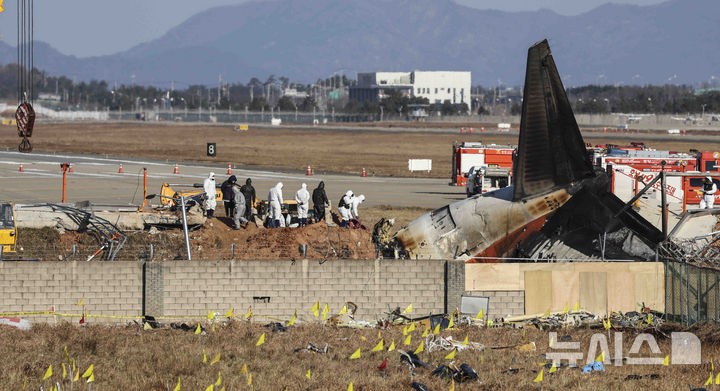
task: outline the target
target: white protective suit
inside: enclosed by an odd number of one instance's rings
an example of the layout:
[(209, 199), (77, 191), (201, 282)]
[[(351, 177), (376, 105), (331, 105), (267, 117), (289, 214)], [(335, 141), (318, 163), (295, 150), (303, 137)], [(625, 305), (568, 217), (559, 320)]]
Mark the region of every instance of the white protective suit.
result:
[(306, 219), (308, 214), (310, 195), (307, 189), (307, 186), (304, 182), (301, 187), (295, 194), (295, 199), (297, 203), (298, 207), (298, 219)]
[(351, 218), (360, 220), (359, 219), (358, 206), (365, 200), (365, 196), (364, 195), (360, 195), (358, 196), (353, 198), (351, 202), (351, 209), (350, 207)]
[(233, 213), (234, 229), (239, 229), (241, 226), (241, 224), (247, 224), (248, 220), (244, 217), (245, 213), (245, 207), (246, 207), (244, 195), (240, 191), (238, 186), (234, 185), (232, 187), (232, 192), (234, 196), (234, 200), (236, 204)]
[(345, 203), (346, 207), (337, 207), (342, 221), (348, 221), (352, 218), (350, 209), (352, 205), (353, 195), (352, 191), (348, 190), (343, 198), (343, 202)]
[(278, 220), (282, 221), (283, 219), (281, 211), (281, 206), (283, 202), (282, 189), (283, 185), (282, 182), (278, 182), (275, 187), (271, 188), (268, 196), (268, 200), (270, 208), (270, 219), (274, 221)]
[(208, 217), (212, 217), (213, 214), (217, 203), (216, 199), (217, 195), (216, 190), (215, 175), (212, 171), (209, 175), (209, 177), (204, 180), (203, 186), (206, 196), (205, 207), (207, 211), (214, 211), (208, 213)]
[(703, 194), (702, 198), (700, 202), (700, 209), (709, 209), (713, 208), (714, 201), (717, 190), (717, 185), (713, 182), (711, 177), (705, 177), (712, 182), (711, 186), (703, 182)]

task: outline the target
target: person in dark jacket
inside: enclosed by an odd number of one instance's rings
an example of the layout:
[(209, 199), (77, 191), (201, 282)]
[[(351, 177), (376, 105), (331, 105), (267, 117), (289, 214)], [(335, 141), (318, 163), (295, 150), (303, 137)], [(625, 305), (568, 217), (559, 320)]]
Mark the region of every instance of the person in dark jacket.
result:
[(312, 195), (314, 215), (317, 223), (325, 219), (325, 208), (329, 206), (329, 201), (326, 194), (324, 187), (324, 183), (325, 182), (321, 181), (318, 186), (318, 187), (314, 189)]
[(221, 190), (225, 207), (225, 212), (227, 217), (232, 217), (234, 208), (234, 200), (232, 188), (237, 182), (235, 175), (231, 175), (228, 179), (221, 184)]
[(245, 201), (245, 216), (244, 214), (245, 219), (250, 220), (252, 215), (251, 207), (253, 207), (256, 197), (256, 193), (254, 188), (252, 185), (252, 179), (248, 178), (245, 185), (240, 188), (240, 192), (244, 195)]

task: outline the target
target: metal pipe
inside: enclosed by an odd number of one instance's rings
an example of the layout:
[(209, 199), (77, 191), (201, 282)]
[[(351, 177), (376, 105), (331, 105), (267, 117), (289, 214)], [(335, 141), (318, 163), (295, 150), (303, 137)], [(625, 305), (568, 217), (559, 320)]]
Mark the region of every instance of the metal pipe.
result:
[(147, 205), (147, 169), (145, 168), (143, 168), (143, 182), (144, 186), (143, 201), (143, 206)]
[(192, 260), (190, 245), (189, 239), (187, 222), (185, 206), (185, 197), (181, 195), (180, 197), (181, 201), (182, 214), (183, 222), (183, 227), (186, 246), (186, 248), (188, 260)]
[(667, 204), (666, 183), (666, 179), (665, 172), (663, 171), (659, 174), (661, 178), (661, 202), (662, 206), (661, 210), (662, 216), (662, 227), (663, 239), (667, 238), (668, 228), (668, 218), (667, 211), (668, 209)]
[(62, 203), (65, 203), (66, 201), (66, 180), (67, 170), (64, 165), (63, 168), (63, 177), (62, 196)]

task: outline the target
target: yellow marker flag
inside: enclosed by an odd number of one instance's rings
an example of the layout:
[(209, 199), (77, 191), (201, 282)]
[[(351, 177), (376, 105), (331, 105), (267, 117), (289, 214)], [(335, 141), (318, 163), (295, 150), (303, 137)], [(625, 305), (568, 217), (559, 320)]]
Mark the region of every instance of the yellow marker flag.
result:
[(213, 321), (212, 325), (212, 329), (211, 327), (212, 332), (215, 332), (215, 324)]
[(45, 380), (51, 377), (53, 373), (52, 370), (52, 364), (50, 364), (46, 371), (44, 376), (42, 380)]
[(439, 334), (440, 330), (440, 323), (438, 323), (435, 327), (433, 331), (434, 336), (435, 335)]
[(579, 304), (579, 300), (578, 300), (572, 310), (572, 311), (576, 312), (579, 311), (580, 308)]
[(212, 384), (208, 386), (205, 390), (206, 391), (214, 391), (214, 384)]
[(180, 391), (181, 389), (181, 382), (180, 377), (178, 377), (178, 381), (176, 386), (175, 387), (173, 391)]
[(407, 326), (406, 325), (403, 329), (403, 336), (407, 336), (408, 334)]
[(240, 372), (240, 374), (247, 374), (248, 372), (247, 365), (245, 364), (243, 364), (243, 366)]
[(234, 312), (234, 309), (231, 307), (227, 312), (225, 315), (225, 317), (229, 318), (233, 316)]
[(200, 325), (199, 322), (194, 333), (195, 335), (199, 335), (200, 334), (202, 330)]
[(648, 313), (647, 322), (648, 325), (651, 325), (652, 323), (652, 314), (650, 313)]
[(487, 327), (492, 327), (493, 325), (493, 321), (491, 320), (487, 320)]
[(603, 350), (596, 358), (595, 361), (598, 362), (604, 362), (605, 359), (604, 352)]
[(294, 325), (295, 322), (297, 317), (297, 309), (296, 309), (294, 314), (290, 321), (288, 322), (288, 326), (290, 326)]
[(350, 382), (348, 386), (347, 391), (354, 391), (353, 386), (353, 382)]
[(215, 314), (214, 311), (209, 311), (207, 315), (207, 319), (209, 320), (213, 320), (215, 318)]
[(152, 330), (152, 328), (148, 322), (144, 322), (144, 324), (143, 329), (147, 331), (148, 330)]
[(203, 350), (203, 357), (202, 361), (203, 363), (207, 363), (207, 358), (206, 353), (204, 348)]
[(222, 383), (221, 373), (219, 370), (218, 375), (218, 377), (215, 383), (216, 386), (220, 386)]
[[(315, 314), (319, 314), (319, 301), (317, 301), (313, 306), (311, 309), (311, 312)], [(316, 317), (319, 315), (315, 315)]]
[(305, 375), (308, 380), (311, 380), (311, 371), (309, 368), (306, 373), (306, 375)]
[(327, 315), (329, 311), (329, 305), (326, 303), (324, 307), (322, 312), (323, 318), (323, 320), (325, 320)]
[(448, 360), (452, 360), (456, 357), (455, 356), (457, 349), (453, 349), (450, 353), (445, 356), (445, 359)]
[(611, 324), (611, 320), (608, 318), (607, 320), (603, 320), (603, 323), (605, 330), (609, 330), (610, 329), (612, 325)]
[(451, 316), (449, 322), (447, 329), (448, 327), (448, 329), (452, 329), (454, 326), (454, 321), (453, 316)]
[(480, 310), (475, 318), (476, 319), (482, 319), (484, 316), (484, 311), (485, 310), (481, 309)]
[(67, 346), (64, 346), (64, 356), (65, 360), (69, 363), (70, 362), (70, 358), (68, 353)]
[(543, 381), (543, 377), (544, 369), (542, 369), (540, 373), (538, 375), (533, 381), (535, 383), (541, 382)]
[(568, 302), (566, 302), (564, 308), (562, 312), (562, 314), (564, 314), (568, 313)]
[(221, 353), (219, 351), (215, 357), (214, 357), (210, 363), (210, 365), (213, 365), (219, 362), (221, 357)]
[(348, 305), (344, 304), (340, 312), (338, 313), (341, 315), (347, 313), (347, 306)]
[(449, 390), (450, 391), (455, 391), (455, 386), (454, 379), (451, 379), (451, 384)]
[(86, 383), (89, 383), (94, 382), (95, 378), (94, 377), (94, 373), (92, 373), (87, 379)]
[(430, 329), (429, 325), (424, 331), (422, 335), (423, 338), (427, 337), (429, 333)]
[(73, 382), (77, 382), (79, 379), (79, 371), (77, 371), (76, 370), (75, 375), (73, 379)]
[(469, 336), (467, 333), (466, 336), (463, 341), (462, 344), (463, 346), (467, 346), (469, 343)]
[(718, 373), (715, 379), (715, 383), (716, 385), (720, 385), (720, 373)]
[(408, 329), (408, 332), (411, 332), (415, 330), (416, 329), (415, 322), (413, 321)]
[(252, 306), (250, 306), (249, 308), (248, 306), (248, 311), (246, 312), (244, 316), (247, 318), (251, 318), (253, 315), (252, 310)]
[(378, 339), (382, 339), (381, 333), (382, 332), (378, 331)]
[(348, 358), (353, 359), (357, 359), (361, 357), (361, 348), (359, 348)]
[(65, 365), (66, 364), (61, 364), (63, 370), (62, 379), (66, 379), (67, 375), (67, 371)]
[(85, 371), (83, 374), (83, 377), (88, 377), (92, 376), (93, 372), (94, 372), (95, 366), (94, 364), (90, 364), (90, 366)]
[(393, 351), (395, 350), (395, 346), (394, 339), (393, 339), (389, 348), (388, 347), (388, 352)]
[(553, 361), (552, 365), (549, 371), (549, 373), (553, 373), (557, 371), (557, 366), (555, 361)]
[(247, 385), (253, 386), (252, 385), (252, 373), (249, 373), (248, 376)]
[(420, 353), (424, 351), (424, 340), (421, 340), (421, 342), (417, 349), (413, 352), (416, 354)]
[(665, 357), (663, 361), (663, 365), (665, 366), (669, 366), (669, 355)]
[(360, 337), (362, 341), (366, 341), (368, 339), (364, 336), (362, 336)]
[(256, 342), (256, 346), (259, 346), (265, 343), (265, 333), (264, 333), (258, 338), (260, 339)]
[(78, 306), (83, 306), (85, 305), (85, 301), (83, 296), (76, 304)]
[(714, 384), (713, 383), (713, 375), (711, 372), (710, 375), (708, 379), (705, 383), (704, 385), (706, 386)]
[(412, 303), (402, 312), (405, 313), (412, 313), (413, 311), (413, 307)]
[(408, 335), (407, 335), (403, 343), (405, 345), (410, 345), (411, 343), (411, 339), (412, 335), (410, 334)]
[(550, 314), (550, 308), (548, 308), (548, 310), (540, 317), (543, 318), (547, 318)]
[(384, 350), (383, 342), (382, 338), (378, 343), (371, 351), (374, 352), (380, 351)]

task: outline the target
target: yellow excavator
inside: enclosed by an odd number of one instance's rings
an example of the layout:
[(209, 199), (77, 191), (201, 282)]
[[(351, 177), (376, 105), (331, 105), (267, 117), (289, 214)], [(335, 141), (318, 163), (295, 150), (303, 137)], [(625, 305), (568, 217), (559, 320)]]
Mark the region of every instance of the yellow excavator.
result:
[(17, 228), (15, 221), (14, 204), (8, 201), (0, 201), (0, 258), (2, 253), (7, 253), (16, 254)]

